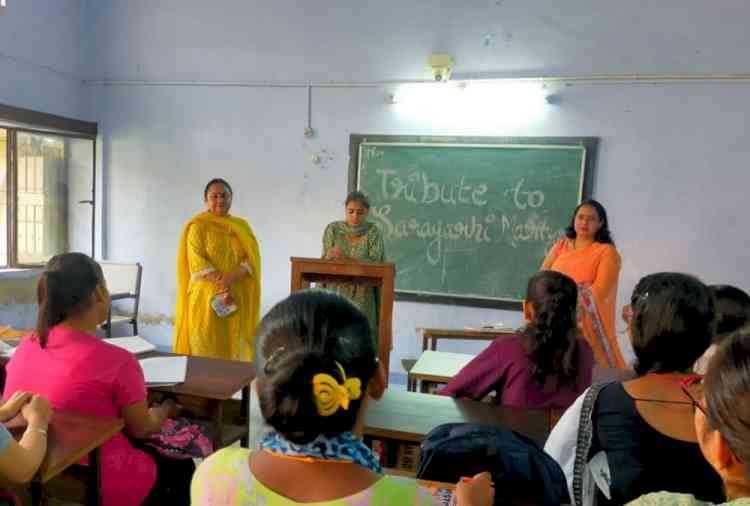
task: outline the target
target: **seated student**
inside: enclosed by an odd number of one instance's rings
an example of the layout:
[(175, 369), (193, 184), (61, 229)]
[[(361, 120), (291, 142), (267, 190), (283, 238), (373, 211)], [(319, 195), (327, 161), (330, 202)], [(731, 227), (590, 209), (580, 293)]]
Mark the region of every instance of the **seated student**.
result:
[[(723, 481), (727, 502), (722, 504), (733, 505), (750, 504), (750, 426), (747, 422), (750, 417), (750, 326), (726, 337), (717, 347), (705, 377), (697, 375), (685, 382), (684, 390), (687, 397), (693, 402), (695, 428), (703, 455)], [(707, 506), (713, 504), (698, 500), (693, 495), (668, 492), (659, 492), (643, 496), (628, 504), (634, 506)]]
[(47, 443), (47, 430), (49, 421), (52, 414), (52, 409), (48, 401), (43, 397), (26, 392), (17, 392), (0, 407), (0, 422), (6, 422), (21, 413), (27, 424), (26, 428), (20, 441), (16, 442), (4, 425), (0, 423), (0, 484), (16, 484), (29, 482), (37, 472), (46, 453)]
[(594, 363), (593, 353), (587, 342), (579, 336), (576, 323), (577, 291), (575, 282), (565, 275), (554, 271), (540, 271), (529, 279), (523, 309), (524, 317), (529, 324), (517, 335), (499, 337), (460, 371), (439, 394), (480, 400), (494, 390), (503, 405), (532, 408), (566, 408), (590, 385)]
[(691, 374), (692, 364), (706, 349), (714, 332), (715, 316), (714, 298), (708, 287), (692, 276), (675, 273), (657, 273), (642, 278), (636, 286), (631, 297), (632, 317), (628, 328), (636, 358), (636, 379), (593, 386), (568, 409), (550, 434), (544, 449), (561, 465), (566, 475), (571, 496), (578, 506), (586, 506), (594, 503), (620, 505), (651, 491), (670, 490), (691, 493), (704, 500), (716, 500), (722, 497), (721, 482), (703, 458), (696, 440), (691, 404), (685, 397), (680, 383)]
[[(429, 491), (419, 488), (414, 480), (382, 475), (378, 461), (360, 438), (364, 414), (369, 396), (380, 398), (384, 389), (383, 370), (377, 360), (375, 345), (368, 320), (352, 303), (337, 294), (322, 290), (307, 290), (293, 294), (270, 310), (257, 329), (254, 354), (261, 410), (266, 421), (275, 430), (263, 438), (259, 452), (237, 447), (221, 449), (202, 462), (192, 480), (191, 495), (192, 505), (221, 506), (288, 505), (305, 503), (347, 505), (439, 505)], [(462, 505), (492, 504), (493, 491), (485, 474), (468, 483), (461, 483), (457, 492)]]
[(705, 375), (708, 362), (716, 347), (724, 337), (750, 323), (750, 296), (740, 289), (730, 285), (710, 285), (716, 299), (717, 317), (717, 324), (716, 333), (708, 350), (695, 362), (694, 372)]
[[(47, 264), (38, 284), (39, 313), (35, 332), (24, 338), (6, 367), (7, 375), (4, 393), (6, 399), (19, 391), (32, 391), (46, 396), (57, 410), (78, 412), (97, 416), (125, 418), (125, 433), (134, 438), (145, 438), (158, 431), (166, 418), (176, 414), (176, 406), (172, 401), (148, 409), (143, 372), (134, 356), (127, 351), (104, 342), (95, 336), (97, 325), (106, 319), (110, 300), (100, 265), (87, 256), (78, 252), (54, 256)], [(104, 506), (130, 506), (157, 501), (164, 489), (168, 487), (154, 457), (132, 446), (125, 434), (119, 433), (101, 446), (101, 483)]]

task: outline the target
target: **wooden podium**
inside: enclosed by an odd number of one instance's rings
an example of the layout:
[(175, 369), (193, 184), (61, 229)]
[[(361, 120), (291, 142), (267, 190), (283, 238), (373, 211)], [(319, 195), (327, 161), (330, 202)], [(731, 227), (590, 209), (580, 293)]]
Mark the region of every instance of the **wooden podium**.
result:
[(394, 281), (395, 269), (393, 263), (373, 263), (350, 261), (325, 260), (317, 258), (311, 258), (291, 257), (291, 292), (302, 290), (310, 287), (311, 283), (338, 282), (351, 282), (380, 287), (380, 296), (378, 330), (379, 358), (386, 372), (386, 382), (388, 377), (390, 352), (392, 348), (392, 318), (394, 294)]

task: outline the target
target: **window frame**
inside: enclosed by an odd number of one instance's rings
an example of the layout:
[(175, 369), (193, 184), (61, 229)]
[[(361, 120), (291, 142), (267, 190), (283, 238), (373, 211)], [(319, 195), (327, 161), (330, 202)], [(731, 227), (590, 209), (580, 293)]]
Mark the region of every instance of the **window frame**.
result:
[(7, 266), (0, 265), (0, 270), (9, 269), (33, 269), (41, 267), (43, 264), (18, 263), (18, 178), (17, 135), (21, 133), (36, 135), (49, 135), (69, 139), (88, 140), (92, 141), (92, 185), (91, 200), (83, 200), (78, 203), (91, 205), (91, 256), (94, 257), (96, 250), (96, 214), (97, 146), (98, 124), (0, 104), (0, 129), (6, 130), (6, 180)]

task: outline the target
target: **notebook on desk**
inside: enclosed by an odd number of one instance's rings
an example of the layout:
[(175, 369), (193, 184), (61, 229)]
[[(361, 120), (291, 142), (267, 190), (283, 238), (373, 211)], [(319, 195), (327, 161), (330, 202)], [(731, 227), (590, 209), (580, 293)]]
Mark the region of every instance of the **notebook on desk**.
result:
[(169, 357), (157, 357), (140, 359), (139, 362), (143, 370), (146, 386), (166, 386), (184, 383), (186, 378), (188, 357), (184, 356), (173, 356)]

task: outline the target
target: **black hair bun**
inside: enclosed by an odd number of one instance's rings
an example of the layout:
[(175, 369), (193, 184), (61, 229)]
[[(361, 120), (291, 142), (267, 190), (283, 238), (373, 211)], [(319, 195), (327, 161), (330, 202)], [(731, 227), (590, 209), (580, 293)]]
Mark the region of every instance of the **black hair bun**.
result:
[(331, 417), (319, 415), (312, 384), (314, 376), (321, 373), (330, 375), (343, 385), (344, 379), (336, 362), (320, 353), (301, 350), (285, 351), (269, 365), (260, 395), (261, 410), (266, 421), (288, 440), (301, 444), (308, 443), (320, 435), (338, 434), (351, 429), (359, 409), (359, 399), (351, 401), (348, 409), (339, 408)]

